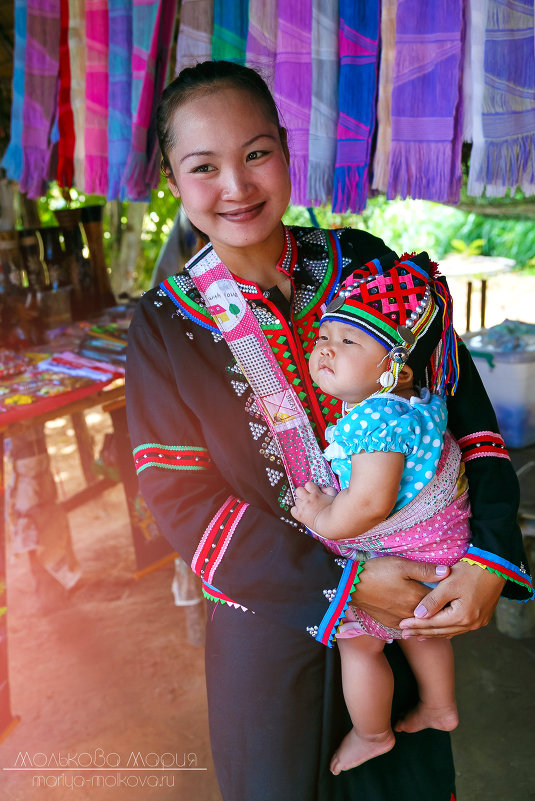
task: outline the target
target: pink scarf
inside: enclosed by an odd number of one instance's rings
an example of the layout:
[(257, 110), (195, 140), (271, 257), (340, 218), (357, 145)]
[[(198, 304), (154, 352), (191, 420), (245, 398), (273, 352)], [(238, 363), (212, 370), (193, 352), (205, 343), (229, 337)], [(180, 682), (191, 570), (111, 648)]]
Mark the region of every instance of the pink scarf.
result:
[(292, 203), (307, 205), (308, 150), (312, 91), (311, 49), (312, 9), (310, 0), (279, 0), (279, 14), (274, 89), (275, 98), (280, 110), (283, 124), (289, 132), (290, 164), (290, 171), (292, 182)]
[(85, 128), (85, 192), (106, 196), (108, 180), (108, 44), (108, 22), (107, 5), (100, 0), (85, 0), (86, 46), (86, 105)]

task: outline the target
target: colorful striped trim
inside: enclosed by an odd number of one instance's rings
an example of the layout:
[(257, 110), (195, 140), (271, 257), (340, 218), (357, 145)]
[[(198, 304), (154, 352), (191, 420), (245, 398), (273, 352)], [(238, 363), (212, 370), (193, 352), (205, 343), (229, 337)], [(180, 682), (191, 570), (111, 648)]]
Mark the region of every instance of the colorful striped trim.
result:
[(240, 609), (245, 612), (250, 610), (242, 605), (235, 602), (215, 587), (203, 581), (202, 584), (202, 590), (203, 594), (207, 599), (217, 603), (227, 604), (237, 609)]
[(523, 571), (518, 567), (512, 563), (494, 554), (474, 546), (470, 545), (465, 556), (461, 560), (488, 570), (497, 574), (506, 580), (513, 581), (531, 592), (533, 597), (534, 588), (531, 578), (527, 572)]
[(490, 431), (483, 431), (468, 435), (459, 439), (458, 443), (461, 450), (462, 458), (464, 462), (477, 458), (487, 457), (510, 458), (503, 439), (500, 434)]
[(333, 647), (336, 631), (341, 620), (349, 604), (353, 590), (360, 581), (359, 576), (364, 566), (364, 562), (358, 562), (347, 559), (335, 596), (329, 605), (328, 609), (319, 626), (317, 632), (314, 637), (316, 640), (329, 647)]
[(138, 475), (148, 467), (156, 467), (173, 470), (199, 471), (208, 469), (212, 462), (206, 447), (190, 446), (173, 446), (156, 443), (148, 443), (136, 447), (133, 452), (136, 471)]
[(181, 290), (173, 275), (160, 283), (160, 287), (168, 296), (171, 300), (189, 319), (207, 329), (216, 332), (220, 332), (214, 320), (204, 307), (197, 303)]
[(193, 558), (191, 566), (195, 573), (211, 584), (214, 575), (224, 555), (236, 528), (247, 508), (248, 504), (233, 496), (229, 496), (213, 517), (203, 535)]

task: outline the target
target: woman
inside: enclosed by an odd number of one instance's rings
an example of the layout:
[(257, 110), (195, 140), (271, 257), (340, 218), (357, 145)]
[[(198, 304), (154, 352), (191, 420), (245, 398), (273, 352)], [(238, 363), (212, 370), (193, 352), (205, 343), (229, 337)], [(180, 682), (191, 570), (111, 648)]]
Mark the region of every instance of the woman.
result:
[[(327, 770), (335, 745), (350, 728), (341, 694), (337, 649), (328, 648), (349, 599), (388, 626), (404, 626), (404, 636), (450, 636), (488, 623), (501, 591), (513, 597), (525, 598), (532, 592), (516, 520), (517, 483), (499, 436), (495, 418), (466, 348), (461, 349), (462, 380), (449, 408), (451, 430), (465, 448), (474, 515), (470, 561), (457, 564), (445, 578), (442, 569), (385, 556), (363, 566), (335, 558), (301, 529), (288, 513), (292, 503), (289, 463), (271, 428), (266, 409), (251, 390), (251, 375), (259, 387), (272, 380), (275, 368), (267, 363), (273, 353), (287, 383), (299, 395), (321, 447), (325, 426), (336, 421), (340, 405), (311, 384), (306, 365), (322, 310), (344, 276), (357, 266), (390, 251), (382, 241), (365, 232), (286, 228), (280, 222), (290, 198), (287, 138), (266, 85), (254, 71), (226, 62), (205, 62), (182, 72), (165, 91), (157, 115), (163, 167), (172, 193), (180, 199), (190, 221), (211, 243), (180, 276), (171, 277), (143, 297), (131, 326), (127, 370), (127, 407), (131, 437), (142, 491), (164, 535), (202, 578), (211, 604), (206, 642), (206, 668), (213, 756), (224, 801), (336, 801), (340, 799), (450, 801), (454, 791), (454, 774), (448, 735), (434, 730), (399, 735), (393, 751), (335, 778)], [(416, 703), (414, 680), (395, 644), (387, 649), (396, 676), (395, 719)], [(227, 306), (208, 299), (213, 286), (202, 287), (214, 259), (226, 267)], [(241, 313), (253, 315), (250, 337), (240, 341), (239, 367), (227, 333)], [(284, 422), (287, 411), (282, 402), (271, 418)], [(419, 582), (442, 580), (431, 593)], [(258, 331), (272, 350), (263, 350)]]

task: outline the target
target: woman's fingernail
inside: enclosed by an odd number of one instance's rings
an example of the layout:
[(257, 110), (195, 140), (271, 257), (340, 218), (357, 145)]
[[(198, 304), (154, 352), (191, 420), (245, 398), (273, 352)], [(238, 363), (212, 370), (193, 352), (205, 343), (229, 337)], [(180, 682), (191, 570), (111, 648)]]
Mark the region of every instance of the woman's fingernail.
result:
[(442, 576), (446, 575), (448, 571), (448, 567), (441, 565), (440, 565), (436, 567), (435, 571), (437, 575)]
[(422, 618), (426, 616), (428, 612), (425, 606), (421, 604), (419, 604), (414, 611), (414, 616), (418, 618)]

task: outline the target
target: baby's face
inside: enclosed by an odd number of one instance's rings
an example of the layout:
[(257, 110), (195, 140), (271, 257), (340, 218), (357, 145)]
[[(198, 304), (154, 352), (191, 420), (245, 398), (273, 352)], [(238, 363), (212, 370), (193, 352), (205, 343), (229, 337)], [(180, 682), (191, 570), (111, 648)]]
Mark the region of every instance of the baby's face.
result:
[(386, 348), (362, 330), (351, 325), (335, 321), (321, 323), (316, 344), (309, 361), (310, 375), (321, 390), (350, 404), (361, 402), (379, 389), (378, 378), (387, 367), (385, 362), (381, 363), (387, 353)]

